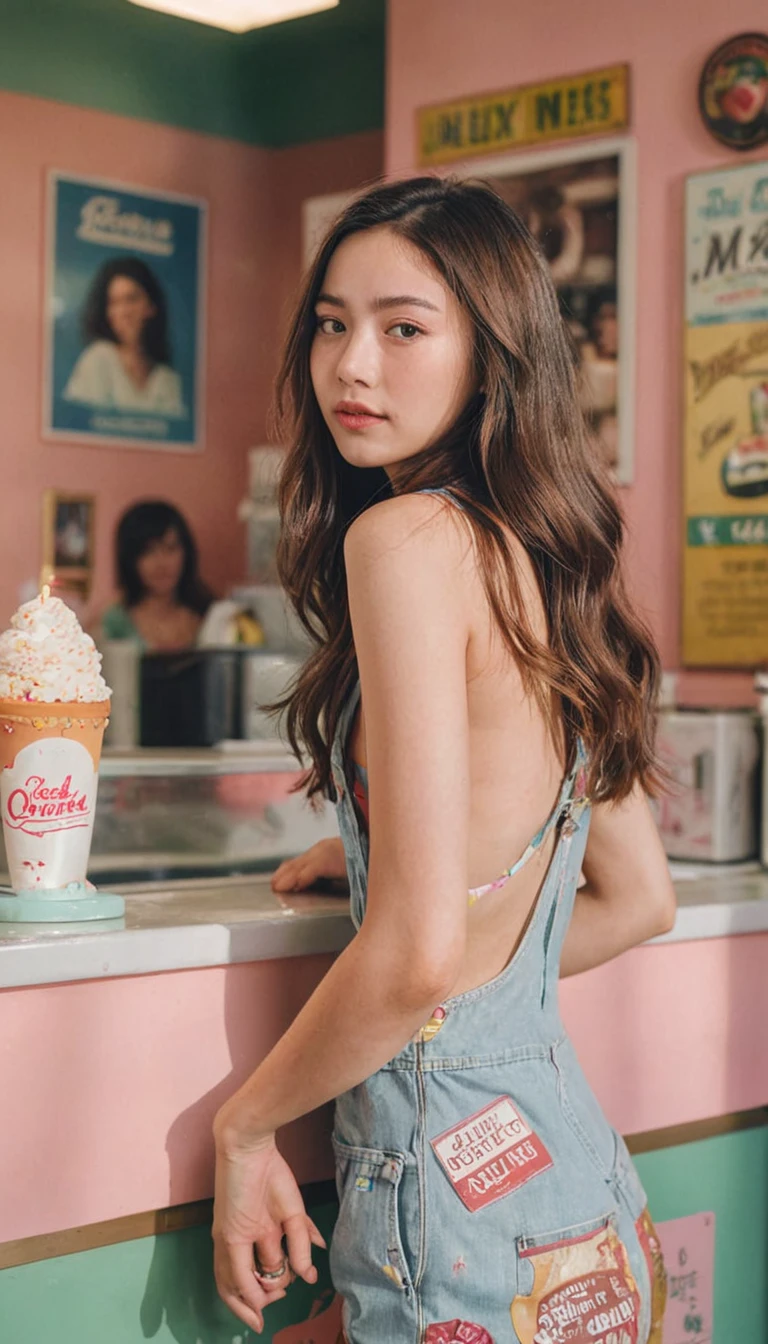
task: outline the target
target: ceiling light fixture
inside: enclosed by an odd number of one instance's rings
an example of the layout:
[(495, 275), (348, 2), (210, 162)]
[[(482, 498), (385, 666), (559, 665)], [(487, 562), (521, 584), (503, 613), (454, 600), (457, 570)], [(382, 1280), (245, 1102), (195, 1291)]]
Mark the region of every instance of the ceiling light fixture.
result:
[(129, 0), (132, 4), (170, 14), (177, 17), (208, 24), (239, 33), (271, 25), (295, 18), (331, 9), (338, 6), (340, 0)]

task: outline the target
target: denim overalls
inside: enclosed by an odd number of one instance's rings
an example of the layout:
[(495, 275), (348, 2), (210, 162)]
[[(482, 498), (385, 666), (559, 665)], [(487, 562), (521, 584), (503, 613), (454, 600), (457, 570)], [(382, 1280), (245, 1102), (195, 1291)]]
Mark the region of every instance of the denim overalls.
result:
[[(331, 1249), (331, 1276), (344, 1301), (344, 1329), (350, 1344), (660, 1344), (665, 1282), (658, 1241), (647, 1213), (645, 1196), (623, 1140), (608, 1124), (586, 1080), (560, 1019), (557, 996), (560, 953), (571, 914), (588, 834), (590, 810), (579, 765), (565, 782), (553, 816), (525, 852), (527, 858), (553, 826), (557, 832), (551, 864), (525, 933), (511, 962), (493, 981), (442, 1003), (416, 1038), (376, 1074), (337, 1099), (334, 1141), (340, 1209)], [(339, 824), (346, 855), (353, 921), (358, 929), (365, 915), (368, 842), (353, 802), (345, 749), (359, 699), (359, 682), (345, 707), (331, 753)]]

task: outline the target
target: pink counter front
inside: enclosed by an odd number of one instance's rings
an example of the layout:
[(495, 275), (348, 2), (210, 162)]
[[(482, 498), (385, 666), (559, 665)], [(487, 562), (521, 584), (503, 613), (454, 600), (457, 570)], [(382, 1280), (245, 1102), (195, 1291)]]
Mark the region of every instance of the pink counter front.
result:
[[(352, 933), (343, 900), (319, 895), (279, 901), (264, 878), (239, 878), (213, 884), (189, 880), (162, 894), (151, 887), (128, 895), (127, 927), (121, 931), (0, 938), (0, 1121), (3, 1198), (0, 1202), (0, 1314), (14, 1275), (105, 1252), (105, 1248), (204, 1223), (212, 1190), (211, 1120), (218, 1106), (270, 1049)], [(675, 931), (561, 987), (562, 1014), (606, 1114), (640, 1154), (671, 1149), (679, 1153), (751, 1129), (763, 1133), (768, 1079), (768, 879), (757, 873), (720, 875), (680, 884), (681, 911)], [(283, 1146), (303, 1184), (311, 1189), (332, 1177), (328, 1111), (307, 1118), (284, 1133)], [(235, 1340), (237, 1331), (231, 1318), (200, 1340)], [(167, 1338), (197, 1344), (191, 1336), (171, 1332)], [(77, 1339), (91, 1340), (84, 1324)]]

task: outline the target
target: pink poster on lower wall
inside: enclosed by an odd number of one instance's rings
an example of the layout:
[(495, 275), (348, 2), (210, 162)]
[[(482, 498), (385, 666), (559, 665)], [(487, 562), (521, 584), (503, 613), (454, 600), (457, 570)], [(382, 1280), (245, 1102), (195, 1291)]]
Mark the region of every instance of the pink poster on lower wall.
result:
[(663, 1335), (664, 1344), (713, 1344), (713, 1302), (715, 1235), (715, 1215), (709, 1211), (656, 1224), (668, 1276), (668, 1292)]

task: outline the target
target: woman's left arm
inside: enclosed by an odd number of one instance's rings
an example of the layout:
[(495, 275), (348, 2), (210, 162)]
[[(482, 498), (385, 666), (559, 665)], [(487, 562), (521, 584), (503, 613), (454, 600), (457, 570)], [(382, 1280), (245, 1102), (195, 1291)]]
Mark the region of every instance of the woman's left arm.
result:
[(266, 1294), (253, 1277), (253, 1249), (265, 1269), (280, 1262), (285, 1234), (292, 1268), (313, 1282), (309, 1239), (316, 1240), (296, 1186), (274, 1147), (274, 1131), (364, 1080), (399, 1052), (455, 983), (465, 947), (467, 902), (468, 760), (466, 661), (469, 622), (460, 570), (467, 548), (467, 538), (447, 507), (433, 496), (407, 496), (382, 502), (366, 512), (350, 527), (345, 546), (349, 602), (364, 703), (370, 791), (370, 851), (367, 910), (361, 930), (337, 960), (283, 1037), (216, 1117), (217, 1195), (214, 1228), (218, 1286), (229, 1306), (255, 1329), (261, 1325), (261, 1310), (286, 1287), (279, 1279), (275, 1291)]
[(562, 949), (560, 973), (563, 978), (594, 968), (653, 937), (670, 931), (675, 924), (676, 900), (668, 862), (643, 789), (637, 782), (630, 795), (619, 803), (601, 803), (593, 808), (583, 870), (586, 881), (576, 893), (573, 912)]

